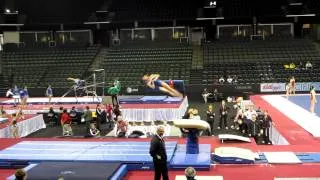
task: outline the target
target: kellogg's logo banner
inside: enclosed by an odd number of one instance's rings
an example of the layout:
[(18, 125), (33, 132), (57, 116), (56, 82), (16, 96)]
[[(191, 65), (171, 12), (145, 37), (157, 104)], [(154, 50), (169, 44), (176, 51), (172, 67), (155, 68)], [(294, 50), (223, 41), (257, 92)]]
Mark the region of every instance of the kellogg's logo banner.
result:
[(260, 84), (260, 92), (281, 92), (285, 91), (285, 83), (264, 83)]
[[(285, 83), (263, 83), (261, 84), (260, 85), (260, 92), (285, 92)], [(296, 83), (296, 92), (310, 91), (311, 86), (314, 86), (316, 90), (316, 91), (320, 91), (320, 82), (298, 82), (300, 83)]]

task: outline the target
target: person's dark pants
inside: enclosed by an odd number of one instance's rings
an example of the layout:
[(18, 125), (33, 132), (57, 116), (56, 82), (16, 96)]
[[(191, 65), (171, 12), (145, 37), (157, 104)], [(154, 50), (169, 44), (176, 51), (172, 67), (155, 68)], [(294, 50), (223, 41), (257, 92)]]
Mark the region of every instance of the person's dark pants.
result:
[(224, 123), (224, 126), (227, 127), (227, 115), (222, 115), (221, 117), (220, 115), (219, 127), (222, 128), (222, 123)]
[(247, 125), (247, 133), (252, 136), (255, 136), (257, 128), (256, 125), (252, 120), (248, 119), (245, 121)]
[(269, 133), (270, 128), (264, 128), (265, 142), (268, 143), (270, 142), (270, 131)]
[(112, 98), (112, 102), (113, 106), (120, 105), (118, 103), (118, 99), (117, 95), (112, 95), (111, 98)]
[(96, 128), (101, 131), (100, 127), (101, 125), (101, 116), (97, 116), (96, 121)]
[(239, 123), (239, 131), (242, 132), (246, 132), (247, 130), (247, 126), (243, 121), (240, 125)]
[(165, 161), (154, 161), (156, 160), (153, 161), (155, 174), (154, 176), (154, 180), (161, 180), (161, 174), (163, 179), (164, 180), (169, 180), (168, 173), (167, 162)]
[(214, 126), (213, 128), (214, 123), (214, 119), (208, 119), (207, 122), (210, 126), (211, 130), (211, 133), (208, 132), (208, 135), (211, 136), (213, 131)]
[(125, 134), (126, 136), (126, 132), (119, 132), (118, 136), (116, 137), (122, 138), (126, 137)]
[(89, 134), (90, 132), (90, 124), (93, 122), (89, 121), (86, 121), (86, 134)]

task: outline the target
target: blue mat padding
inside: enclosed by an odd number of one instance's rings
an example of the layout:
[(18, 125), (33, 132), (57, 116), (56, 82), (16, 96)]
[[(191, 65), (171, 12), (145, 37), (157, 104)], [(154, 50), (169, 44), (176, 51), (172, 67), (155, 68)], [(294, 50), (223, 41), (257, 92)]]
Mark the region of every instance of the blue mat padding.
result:
[(165, 104), (172, 103), (179, 103), (184, 99), (182, 98), (177, 97), (161, 96), (145, 96), (143, 97), (133, 97), (121, 98), (119, 101), (120, 104), (142, 104), (140, 103), (147, 104), (158, 104), (167, 103)]
[(320, 153), (296, 153), (296, 156), (304, 163), (320, 163)]
[[(24, 141), (0, 151), (0, 162), (4, 164), (18, 163), (20, 162), (27, 163), (25, 162), (34, 163), (48, 161), (59, 161), (68, 162), (73, 161), (79, 162), (83, 161), (98, 162), (117, 162), (140, 163), (152, 163), (152, 158), (149, 154), (149, 150), (150, 142), (92, 142), (48, 141)], [(170, 161), (177, 146), (177, 142), (167, 142), (166, 147), (168, 158), (168, 162)]]
[(181, 102), (183, 99), (180, 97), (168, 97), (162, 101), (166, 102)]
[(166, 96), (144, 96), (144, 97), (140, 99), (143, 101), (162, 101), (166, 99), (168, 97)]
[(114, 174), (110, 179), (111, 180), (116, 180), (123, 179), (125, 175), (126, 175), (128, 171), (127, 166), (126, 164), (123, 164)]
[[(310, 96), (308, 95), (298, 95), (296, 96), (289, 96), (288, 100), (297, 105), (303, 108), (308, 111), (310, 110)], [(320, 105), (318, 102), (315, 106), (315, 112), (319, 117), (320, 113)], [(317, 97), (318, 101), (320, 100), (318, 95)], [(282, 97), (286, 98), (285, 96)]]
[(253, 164), (254, 162), (254, 161), (247, 159), (236, 157), (221, 157), (217, 155), (214, 155), (213, 158), (214, 161), (219, 163), (222, 164)]
[[(111, 179), (117, 170), (121, 167), (121, 163), (105, 163), (83, 162), (43, 162), (33, 166), (30, 168), (25, 168), (28, 175), (28, 179), (37, 180), (56, 180), (58, 176), (62, 176), (66, 179), (71, 180), (86, 180), (91, 179), (102, 180)], [(11, 180), (15, 179), (12, 175), (7, 179)]]
[(142, 102), (141, 98), (122, 98), (124, 99), (120, 99), (119, 102), (121, 104), (135, 104), (142, 103)]
[(200, 144), (199, 146), (199, 150), (200, 150), (199, 154), (186, 154), (186, 145), (180, 145), (180, 143), (177, 147), (176, 151), (170, 163), (170, 167), (176, 169), (183, 169), (187, 167), (191, 166), (197, 169), (208, 169), (210, 168), (211, 160), (211, 145), (209, 144)]

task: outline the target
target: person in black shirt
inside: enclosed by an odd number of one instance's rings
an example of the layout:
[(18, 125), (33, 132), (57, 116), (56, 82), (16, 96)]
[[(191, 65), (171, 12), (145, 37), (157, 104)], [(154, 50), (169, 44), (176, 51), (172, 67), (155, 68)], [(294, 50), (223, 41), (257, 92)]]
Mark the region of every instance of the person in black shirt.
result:
[(116, 121), (119, 115), (120, 117), (121, 113), (119, 105), (115, 105), (115, 107), (113, 111), (113, 112), (115, 116), (114, 120), (115, 118), (115, 122)]
[(57, 125), (58, 123), (58, 119), (60, 119), (59, 116), (59, 114), (54, 111), (52, 106), (51, 108), (50, 106), (49, 111), (47, 115), (49, 119), (49, 121), (50, 121)]
[(227, 129), (228, 129), (227, 121), (228, 113), (229, 108), (226, 105), (224, 100), (222, 100), (220, 107), (220, 120), (218, 129), (222, 128), (222, 122), (224, 125), (226, 130)]
[(99, 130), (101, 130), (100, 127), (102, 119), (103, 114), (103, 110), (101, 109), (100, 104), (97, 104), (96, 109), (97, 120), (96, 121), (96, 128)]
[[(215, 115), (215, 113), (213, 109), (213, 107), (214, 106), (210, 105), (209, 104), (208, 109), (206, 112), (207, 116), (207, 120), (206, 120), (209, 124), (211, 129), (211, 133), (213, 131), (213, 127)], [(211, 135), (210, 133), (209, 135)]]
[(149, 152), (153, 159), (154, 169), (155, 173), (154, 178), (154, 180), (160, 180), (162, 174), (163, 180), (169, 180), (168, 174), (167, 161), (167, 155), (165, 147), (165, 142), (163, 139), (164, 131), (164, 127), (160, 126), (157, 128), (157, 132), (153, 137), (151, 141), (150, 150)]
[(269, 114), (268, 115), (268, 111), (264, 111), (263, 122), (264, 122), (263, 125), (263, 129), (265, 137), (265, 142), (269, 144), (270, 144), (270, 136), (269, 129), (270, 129), (272, 124), (273, 124), (272, 120)]

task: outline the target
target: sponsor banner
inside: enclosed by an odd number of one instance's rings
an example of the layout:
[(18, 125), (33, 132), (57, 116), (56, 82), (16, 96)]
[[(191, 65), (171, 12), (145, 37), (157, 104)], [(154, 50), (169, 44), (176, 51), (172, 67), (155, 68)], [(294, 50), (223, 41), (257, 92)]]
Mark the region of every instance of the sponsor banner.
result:
[(311, 86), (314, 86), (316, 91), (320, 91), (320, 82), (304, 82), (300, 83), (296, 83), (296, 92), (306, 91), (310, 91)]
[(284, 92), (285, 90), (285, 83), (261, 83), (260, 86), (260, 92)]
[[(285, 83), (264, 83), (260, 84), (260, 91), (263, 92), (285, 92)], [(311, 86), (314, 86), (316, 90), (316, 91), (320, 91), (320, 82), (299, 82), (297, 83), (296, 84), (296, 92), (301, 92), (310, 91)]]
[(237, 90), (251, 91), (253, 90), (253, 87), (250, 85), (236, 85), (235, 88)]

